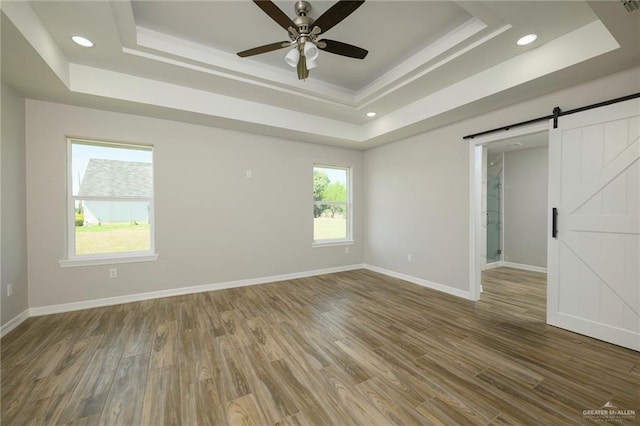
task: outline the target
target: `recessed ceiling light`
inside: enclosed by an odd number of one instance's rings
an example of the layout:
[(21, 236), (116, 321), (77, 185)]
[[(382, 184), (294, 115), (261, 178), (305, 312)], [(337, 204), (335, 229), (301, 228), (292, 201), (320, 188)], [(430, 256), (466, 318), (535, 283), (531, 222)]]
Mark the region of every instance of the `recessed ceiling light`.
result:
[(86, 47), (93, 47), (94, 43), (92, 41), (85, 37), (78, 35), (73, 35), (71, 38), (75, 43), (81, 46)]
[(368, 112), (366, 113), (367, 117), (374, 117), (378, 114), (375, 112)]
[(531, 43), (537, 39), (537, 34), (529, 34), (521, 37), (517, 40), (517, 44), (523, 46), (523, 45), (527, 45)]

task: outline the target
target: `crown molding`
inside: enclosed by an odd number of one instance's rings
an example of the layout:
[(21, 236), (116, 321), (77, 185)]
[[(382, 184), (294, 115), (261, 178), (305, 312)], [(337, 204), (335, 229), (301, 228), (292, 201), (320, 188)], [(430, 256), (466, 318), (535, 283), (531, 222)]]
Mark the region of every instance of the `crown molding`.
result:
[[(441, 55), (473, 37), (483, 30), (488, 26), (477, 18), (473, 17), (406, 60), (398, 64), (359, 91), (355, 97), (355, 102), (359, 107), (363, 107), (385, 95), (390, 93), (436, 68), (431, 68), (426, 71), (418, 72), (420, 68), (424, 68), (426, 64), (434, 60), (437, 56)], [(443, 64), (449, 61), (442, 61), (438, 64)], [(458, 54), (450, 57), (458, 57)]]
[(202, 64), (212, 73), (231, 79), (284, 91), (314, 98), (320, 98), (341, 104), (352, 106), (355, 93), (347, 89), (323, 82), (310, 77), (305, 82), (304, 88), (291, 82), (298, 83), (298, 79), (292, 80), (291, 73), (269, 65), (258, 64), (250, 60), (243, 60), (235, 55), (197, 43), (151, 30), (143, 27), (137, 26), (136, 30), (137, 38), (137, 47), (127, 46), (128, 53), (139, 53), (143, 47), (151, 50), (155, 53), (154, 57), (148, 54), (147, 58), (167, 61), (167, 55), (183, 60), (173, 60), (172, 65), (188, 67), (187, 60)]

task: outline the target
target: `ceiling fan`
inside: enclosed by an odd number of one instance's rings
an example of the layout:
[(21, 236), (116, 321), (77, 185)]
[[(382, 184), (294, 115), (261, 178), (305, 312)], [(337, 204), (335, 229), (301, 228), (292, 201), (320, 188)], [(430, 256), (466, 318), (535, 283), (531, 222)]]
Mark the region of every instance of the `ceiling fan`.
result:
[(308, 78), (309, 70), (317, 67), (317, 60), (320, 50), (343, 56), (360, 59), (364, 59), (369, 52), (365, 49), (335, 40), (317, 38), (342, 21), (364, 3), (364, 0), (340, 0), (332, 6), (318, 18), (314, 19), (308, 16), (311, 6), (307, 1), (297, 1), (295, 5), (296, 17), (292, 20), (270, 0), (253, 0), (255, 4), (277, 23), (287, 31), (290, 40), (272, 43), (250, 49), (237, 53), (242, 58), (289, 47), (293, 47), (285, 56), (285, 61), (290, 65), (297, 68), (298, 78), (302, 80)]

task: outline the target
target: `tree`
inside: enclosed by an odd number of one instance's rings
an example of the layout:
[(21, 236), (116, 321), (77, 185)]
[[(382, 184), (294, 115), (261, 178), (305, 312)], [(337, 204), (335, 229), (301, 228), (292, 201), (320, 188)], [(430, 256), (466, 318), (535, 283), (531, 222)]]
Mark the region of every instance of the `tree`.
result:
[[(344, 183), (338, 182), (332, 182), (328, 185), (327, 185), (322, 194), (322, 200), (329, 201), (336, 201), (345, 202), (347, 197), (346, 196), (346, 187)], [(331, 212), (332, 217), (334, 217), (336, 213), (344, 214), (344, 207), (337, 205), (328, 205)]]
[[(313, 177), (313, 183), (314, 201), (322, 201), (324, 192), (329, 184), (329, 179), (326, 173), (318, 170), (314, 170)], [(320, 217), (320, 216), (327, 206), (321, 206), (314, 204), (314, 217)]]

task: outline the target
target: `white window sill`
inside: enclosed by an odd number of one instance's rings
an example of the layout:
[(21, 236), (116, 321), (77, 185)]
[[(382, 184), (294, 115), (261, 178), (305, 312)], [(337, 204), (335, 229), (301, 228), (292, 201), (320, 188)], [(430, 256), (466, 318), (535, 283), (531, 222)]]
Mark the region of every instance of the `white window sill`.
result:
[(329, 240), (325, 242), (316, 241), (318, 242), (312, 242), (312, 248), (326, 247), (341, 246), (346, 246), (355, 244), (355, 240)]
[(158, 260), (158, 254), (149, 254), (147, 255), (114, 256), (108, 257), (96, 257), (76, 258), (61, 260), (58, 261), (60, 267), (64, 268), (71, 267), (75, 267), (92, 266), (112, 264), (131, 263), (154, 261)]

